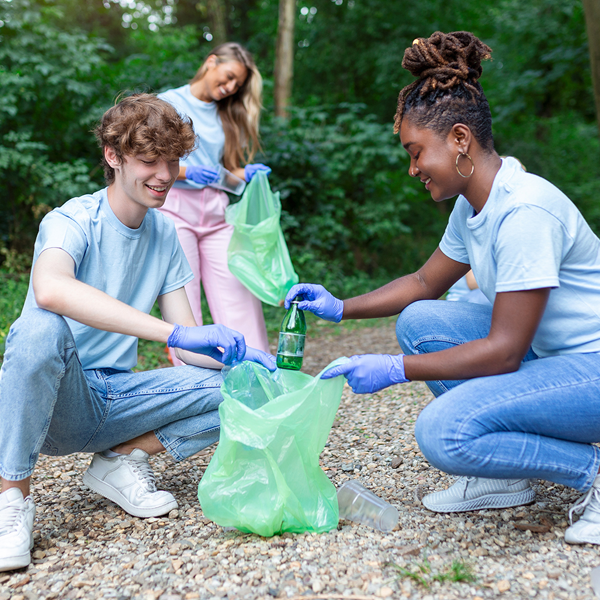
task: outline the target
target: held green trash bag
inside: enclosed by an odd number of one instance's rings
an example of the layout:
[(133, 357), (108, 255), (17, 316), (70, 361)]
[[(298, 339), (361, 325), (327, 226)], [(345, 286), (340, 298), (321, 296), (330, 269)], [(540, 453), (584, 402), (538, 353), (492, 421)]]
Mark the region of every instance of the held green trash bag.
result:
[[(219, 444), (199, 484), (198, 496), (205, 517), (224, 527), (234, 527), (243, 532), (251, 532), (266, 537), (285, 532), (324, 532), (336, 528), (339, 519), (336, 489), (319, 466), (319, 457), (325, 445), (340, 402), (344, 380), (342, 376), (327, 381), (298, 371), (278, 370), (272, 373), (257, 363), (245, 361), (232, 368), (226, 376), (221, 388), (224, 400), (219, 407), (221, 428)], [(332, 362), (331, 367), (348, 359), (343, 358)]]
[(228, 249), (228, 265), (231, 272), (258, 298), (265, 303), (278, 307), (289, 289), (300, 280), (293, 267), (280, 224), (281, 206), (279, 194), (271, 191), (267, 175), (263, 172), (258, 171), (247, 186), (240, 201), (226, 208), (225, 220), (235, 228)]

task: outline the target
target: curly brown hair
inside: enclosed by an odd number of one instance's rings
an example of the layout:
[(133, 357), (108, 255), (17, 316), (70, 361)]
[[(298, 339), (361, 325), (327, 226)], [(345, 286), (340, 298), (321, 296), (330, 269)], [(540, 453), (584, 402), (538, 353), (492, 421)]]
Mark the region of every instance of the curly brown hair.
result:
[[(195, 148), (196, 138), (191, 121), (188, 117), (181, 117), (173, 106), (151, 94), (142, 93), (124, 97), (108, 110), (104, 114), (94, 132), (100, 148), (111, 147), (121, 162), (124, 156), (133, 156), (141, 154), (151, 158), (164, 158), (169, 161), (186, 157)], [(115, 181), (114, 169), (107, 163), (103, 153), (102, 162), (105, 178), (109, 185)]]
[(492, 50), (472, 33), (461, 31), (450, 33), (435, 32), (428, 38), (416, 38), (411, 46), (405, 50), (402, 66), (418, 79), (401, 90), (394, 122), (394, 133), (399, 132), (403, 118), (410, 114), (410, 119), (418, 126), (429, 128), (445, 136), (457, 122), (469, 126), (482, 148), (492, 152), (493, 144), (491, 113), (488, 102), (478, 80), (482, 74), (482, 61), (490, 59)]

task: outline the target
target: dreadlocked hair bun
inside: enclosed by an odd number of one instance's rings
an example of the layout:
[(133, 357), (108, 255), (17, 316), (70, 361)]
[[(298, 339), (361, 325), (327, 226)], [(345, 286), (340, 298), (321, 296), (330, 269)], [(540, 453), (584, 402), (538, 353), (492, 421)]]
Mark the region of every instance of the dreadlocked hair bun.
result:
[(416, 38), (411, 46), (405, 50), (402, 66), (418, 79), (406, 87), (400, 92), (394, 126), (394, 132), (398, 133), (406, 109), (407, 99), (415, 91), (420, 98), (428, 96), (431, 104), (447, 92), (460, 88), (460, 96), (469, 96), (472, 102), (484, 94), (478, 81), (482, 73), (482, 61), (490, 59), (492, 50), (472, 33), (464, 31), (445, 34), (441, 32), (435, 32), (428, 38)]

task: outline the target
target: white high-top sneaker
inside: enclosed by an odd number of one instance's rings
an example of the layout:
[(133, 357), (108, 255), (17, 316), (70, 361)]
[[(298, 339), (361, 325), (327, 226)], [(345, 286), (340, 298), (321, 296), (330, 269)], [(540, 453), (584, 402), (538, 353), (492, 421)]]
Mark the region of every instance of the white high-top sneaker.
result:
[(155, 517), (163, 515), (174, 509), (178, 506), (174, 496), (168, 492), (157, 490), (154, 475), (148, 461), (150, 456), (144, 451), (136, 448), (128, 455), (121, 455), (109, 458), (99, 453), (94, 454), (91, 463), (83, 477), (84, 484), (94, 491), (113, 501), (130, 514), (137, 517)]
[[(565, 542), (573, 544), (582, 544), (586, 543), (595, 544), (600, 544), (600, 476), (597, 476), (589, 491), (569, 510), (569, 518), (571, 525), (565, 532)], [(574, 513), (578, 513), (584, 512), (578, 521), (572, 524), (572, 518)]]
[(0, 494), (0, 571), (12, 570), (28, 566), (31, 561), (30, 552), (33, 546), (33, 524), (36, 510), (31, 495), (24, 498), (20, 488), (10, 488)]

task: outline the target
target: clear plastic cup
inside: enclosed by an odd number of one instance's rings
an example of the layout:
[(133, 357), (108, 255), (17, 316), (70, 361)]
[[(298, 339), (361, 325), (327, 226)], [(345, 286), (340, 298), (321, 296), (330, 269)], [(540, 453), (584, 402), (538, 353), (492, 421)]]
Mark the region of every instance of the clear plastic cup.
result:
[(357, 522), (374, 528), (384, 532), (389, 532), (397, 525), (399, 517), (397, 509), (367, 489), (355, 479), (345, 482), (337, 491), (340, 518)]
[(210, 184), (210, 187), (217, 188), (236, 195), (241, 195), (245, 188), (246, 182), (235, 175), (223, 167), (219, 165), (219, 179), (216, 181)]

